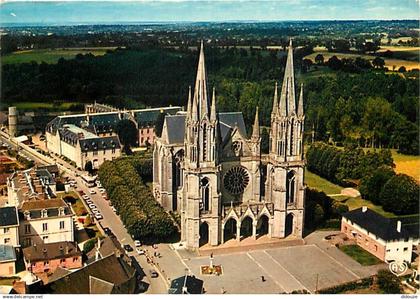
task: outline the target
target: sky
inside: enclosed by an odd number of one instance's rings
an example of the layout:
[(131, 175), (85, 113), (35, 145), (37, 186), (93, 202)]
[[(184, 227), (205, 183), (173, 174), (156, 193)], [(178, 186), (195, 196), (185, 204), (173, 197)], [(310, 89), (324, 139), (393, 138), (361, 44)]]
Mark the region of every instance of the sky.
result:
[(116, 0), (94, 1), (55, 1), (51, 0), (43, 1), (26, 1), (22, 0), (8, 1), (0, 0), (0, 23), (37, 24), (98, 24), (136, 22), (201, 21), (239, 21), (244, 20), (267, 21), (300, 20), (326, 20), (419, 19), (419, 0), (252, 0), (154, 0), (122, 1)]

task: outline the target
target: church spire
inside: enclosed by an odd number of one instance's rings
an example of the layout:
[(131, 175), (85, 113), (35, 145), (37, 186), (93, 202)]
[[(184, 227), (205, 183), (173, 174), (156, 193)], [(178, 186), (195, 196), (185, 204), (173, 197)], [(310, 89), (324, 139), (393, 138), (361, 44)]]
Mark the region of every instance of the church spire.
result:
[(188, 96), (187, 109), (187, 114), (186, 118), (189, 119), (191, 119), (191, 112), (192, 114), (191, 107), (192, 103), (191, 102), (191, 86), (189, 86)]
[[(286, 113), (283, 115), (290, 115), (296, 112), (295, 94), (294, 77), (293, 54), (292, 40), (290, 40), (285, 70), (280, 99), (280, 103), (286, 107), (287, 111), (281, 111), (281, 113)], [(280, 106), (280, 111), (282, 108)]]
[(256, 109), (255, 118), (253, 128), (252, 138), (255, 139), (256, 139), (260, 138), (260, 134), (259, 117), (259, 109), (257, 105)]
[(272, 111), (272, 115), (277, 115), (278, 111), (278, 85), (276, 80), (275, 85), (275, 87), (273, 101)]
[(213, 87), (212, 96), (211, 112), (210, 116), (210, 120), (212, 121), (216, 121), (217, 117), (216, 106), (216, 100), (215, 87)]
[(208, 117), (209, 109), (209, 103), (207, 95), (207, 80), (205, 67), (205, 63), (204, 50), (203, 41), (201, 41), (201, 46), (200, 50), (198, 66), (196, 78), (194, 94), (194, 101), (198, 104), (198, 108), (199, 118), (202, 119), (206, 114)]
[(302, 116), (304, 115), (303, 106), (303, 82), (301, 85), (300, 96), (299, 95), (298, 109), (297, 114), (298, 116)]

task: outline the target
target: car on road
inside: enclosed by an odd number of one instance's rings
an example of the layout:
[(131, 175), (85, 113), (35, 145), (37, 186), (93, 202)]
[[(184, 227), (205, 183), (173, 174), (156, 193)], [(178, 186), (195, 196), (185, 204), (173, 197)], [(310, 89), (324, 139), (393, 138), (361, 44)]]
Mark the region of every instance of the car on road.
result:
[(99, 192), (103, 194), (107, 192), (106, 191), (104, 188), (99, 188)]
[(140, 248), (136, 248), (136, 250), (137, 254), (142, 255), (146, 254), (145, 253), (145, 251), (144, 250)]
[(139, 240), (135, 240), (134, 243), (134, 244), (136, 247), (140, 247), (141, 246), (141, 242)]
[(109, 236), (113, 235), (113, 233), (110, 228), (106, 227), (103, 229), (105, 234)]
[(151, 278), (157, 278), (159, 276), (157, 272), (154, 270), (149, 270), (149, 275), (150, 273)]
[(131, 245), (127, 244), (126, 243), (123, 247), (127, 254), (128, 254), (128, 253), (133, 251), (133, 247), (132, 249)]
[(89, 193), (93, 195), (94, 194), (96, 194), (96, 191), (94, 189), (90, 189), (89, 192)]
[(112, 211), (116, 213), (117, 213), (117, 211), (115, 207), (113, 206), (111, 206)]

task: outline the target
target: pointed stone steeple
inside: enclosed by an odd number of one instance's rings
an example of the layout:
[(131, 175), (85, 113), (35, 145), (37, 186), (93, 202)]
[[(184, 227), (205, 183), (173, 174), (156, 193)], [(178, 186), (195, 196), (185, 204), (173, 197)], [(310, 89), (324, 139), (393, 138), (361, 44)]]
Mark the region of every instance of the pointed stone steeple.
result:
[[(280, 97), (279, 107), (278, 108), (280, 117), (281, 116), (287, 116), (288, 112), (287, 109), (287, 98), (286, 93), (283, 93), (283, 90)], [(286, 87), (288, 79), (284, 79), (286, 80), (286, 85), (284, 82), (283, 85), (283, 89), (285, 85)]]
[(199, 57), (198, 67), (197, 72), (194, 93), (194, 100), (198, 105), (199, 119), (202, 119), (205, 115), (209, 116), (209, 103), (207, 95), (207, 80), (205, 67), (205, 63), (204, 50), (203, 41), (201, 41), (201, 47)]
[(217, 119), (216, 104), (216, 100), (215, 89), (213, 86), (212, 99), (211, 109), (210, 120), (212, 121), (216, 121)]
[(259, 117), (259, 110), (258, 105), (256, 109), (254, 124), (253, 127), (252, 139), (256, 140), (260, 138), (260, 134)]
[(301, 85), (300, 96), (299, 95), (298, 109), (297, 114), (298, 116), (302, 116), (304, 115), (303, 106), (303, 82)]
[(186, 119), (191, 119), (192, 108), (191, 105), (192, 105), (191, 100), (191, 86), (189, 86), (188, 97), (187, 108), (187, 112)]
[[(293, 57), (293, 53), (292, 40), (290, 40), (286, 65), (285, 70), (280, 99), (280, 112), (287, 116), (296, 113), (295, 88), (294, 83), (294, 72)], [(286, 111), (281, 111), (282, 107), (282, 104), (286, 106)]]
[(278, 85), (276, 80), (275, 85), (275, 87), (273, 101), (272, 111), (272, 115), (277, 115), (278, 113)]

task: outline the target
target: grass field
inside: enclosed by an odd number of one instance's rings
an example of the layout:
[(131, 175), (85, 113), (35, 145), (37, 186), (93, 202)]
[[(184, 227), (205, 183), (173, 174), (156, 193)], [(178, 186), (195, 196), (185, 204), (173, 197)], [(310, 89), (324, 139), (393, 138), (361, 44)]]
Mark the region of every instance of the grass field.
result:
[(327, 194), (339, 194), (343, 188), (339, 186), (334, 184), (327, 180), (307, 170), (305, 172), (305, 182), (308, 186), (308, 187), (316, 189), (323, 192)]
[(403, 173), (409, 175), (413, 177), (419, 182), (420, 182), (420, 156), (415, 156), (399, 154), (396, 150), (392, 150), (392, 155), (394, 160), (395, 166), (396, 164), (395, 171), (398, 173)]
[[(326, 61), (334, 55), (341, 59), (344, 58), (351, 58), (355, 59), (357, 57), (361, 57), (371, 61), (376, 57), (372, 55), (366, 55), (355, 53), (343, 53), (329, 52), (325, 50), (319, 49), (320, 50), (304, 57), (310, 59), (314, 62), (316, 55), (321, 54), (324, 56), (324, 60)], [(414, 68), (420, 69), (420, 63), (418, 59), (415, 61), (391, 58), (384, 58), (385, 62), (385, 67), (392, 70), (394, 66), (397, 71), (400, 66), (405, 66), (407, 70), (416, 69)]]
[(31, 50), (17, 51), (10, 54), (6, 55), (1, 58), (1, 63), (4, 64), (22, 63), (34, 61), (39, 63), (43, 62), (48, 63), (56, 63), (60, 58), (69, 59), (74, 58), (78, 54), (86, 54), (90, 53), (96, 56), (104, 55), (107, 50), (112, 50), (116, 47), (98, 47), (96, 48), (71, 48), (49, 49)]
[(374, 265), (382, 263), (382, 261), (359, 246), (357, 245), (344, 245), (339, 247), (342, 251), (351, 257), (359, 263), (364, 266), (367, 266)]

